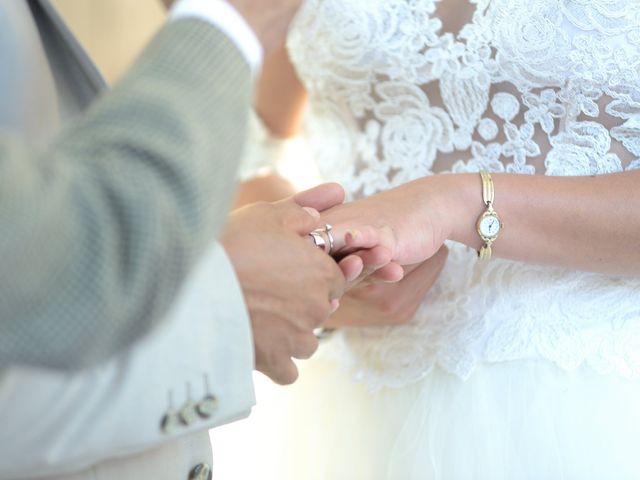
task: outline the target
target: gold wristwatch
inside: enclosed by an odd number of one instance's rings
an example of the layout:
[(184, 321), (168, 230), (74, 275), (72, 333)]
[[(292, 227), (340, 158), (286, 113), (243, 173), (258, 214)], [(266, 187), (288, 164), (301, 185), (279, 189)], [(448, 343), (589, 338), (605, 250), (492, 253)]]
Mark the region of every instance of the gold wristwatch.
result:
[(478, 232), (484, 243), (478, 252), (478, 257), (482, 260), (489, 260), (492, 254), (492, 250), (491, 246), (496, 239), (503, 228), (503, 225), (497, 213), (493, 208), (494, 196), (494, 185), (491, 175), (485, 171), (480, 172), (482, 183), (482, 191), (483, 201), (486, 205), (486, 209), (478, 219), (476, 227)]

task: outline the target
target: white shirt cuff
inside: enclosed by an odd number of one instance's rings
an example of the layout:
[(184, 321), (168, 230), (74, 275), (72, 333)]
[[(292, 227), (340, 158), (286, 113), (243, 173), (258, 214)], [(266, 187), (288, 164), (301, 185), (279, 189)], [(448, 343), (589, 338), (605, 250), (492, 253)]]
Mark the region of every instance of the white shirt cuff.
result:
[(264, 53), (262, 46), (254, 32), (244, 19), (231, 4), (224, 0), (180, 0), (171, 8), (170, 19), (174, 20), (182, 18), (197, 18), (207, 22), (225, 33), (236, 45), (244, 55), (254, 72), (258, 72), (261, 67)]

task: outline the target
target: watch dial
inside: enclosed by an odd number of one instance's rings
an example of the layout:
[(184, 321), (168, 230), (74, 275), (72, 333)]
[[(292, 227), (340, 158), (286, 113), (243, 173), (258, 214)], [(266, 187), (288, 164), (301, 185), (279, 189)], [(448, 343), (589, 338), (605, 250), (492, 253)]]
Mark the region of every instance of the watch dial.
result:
[(496, 237), (500, 230), (500, 221), (496, 216), (490, 215), (483, 218), (480, 223), (480, 231), (483, 236), (489, 238)]

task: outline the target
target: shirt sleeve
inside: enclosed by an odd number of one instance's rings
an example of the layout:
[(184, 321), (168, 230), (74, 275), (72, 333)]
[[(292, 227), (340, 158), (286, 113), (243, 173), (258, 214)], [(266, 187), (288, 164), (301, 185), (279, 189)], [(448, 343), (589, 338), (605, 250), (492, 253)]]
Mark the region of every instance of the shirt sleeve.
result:
[(182, 18), (196, 18), (211, 24), (225, 33), (241, 51), (249, 63), (255, 73), (260, 70), (264, 54), (263, 49), (255, 33), (244, 19), (231, 4), (224, 0), (178, 0), (171, 9), (170, 20), (176, 20)]

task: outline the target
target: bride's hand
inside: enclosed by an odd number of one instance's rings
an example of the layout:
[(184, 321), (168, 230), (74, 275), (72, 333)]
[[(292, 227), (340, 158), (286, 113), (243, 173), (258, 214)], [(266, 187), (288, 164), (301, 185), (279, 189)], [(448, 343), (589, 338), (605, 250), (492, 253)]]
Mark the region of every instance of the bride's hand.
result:
[(424, 178), (418, 182), (411, 182), (390, 190), (350, 203), (339, 205), (322, 213), (323, 219), (332, 224), (337, 237), (344, 237), (345, 251), (349, 251), (352, 245), (360, 245), (369, 241), (371, 236), (377, 240), (379, 245), (392, 251), (392, 260), (403, 265), (411, 265), (420, 263), (434, 255), (443, 244), (449, 234), (449, 224), (446, 213), (447, 207), (433, 203), (443, 197), (435, 192), (444, 182), (433, 182), (433, 187), (426, 190), (430, 194), (425, 194)]
[(414, 315), (427, 293), (436, 281), (447, 259), (448, 251), (447, 246), (442, 246), (431, 258), (422, 263), (405, 268), (405, 278), (399, 282), (392, 284), (366, 281), (351, 290), (342, 298), (340, 307), (329, 319), (326, 328), (398, 325), (408, 322)]
[[(390, 228), (385, 226), (377, 227), (359, 222), (357, 228), (347, 228), (343, 226), (331, 231), (334, 243), (332, 254), (336, 258), (347, 282), (346, 288), (350, 289), (368, 278), (388, 282), (397, 282), (401, 280), (404, 274), (402, 267), (392, 259), (392, 253), (395, 248), (395, 237)], [(326, 183), (293, 195), (293, 201), (302, 207), (311, 208), (318, 212), (324, 212), (344, 201), (344, 190), (340, 185), (333, 183)]]

